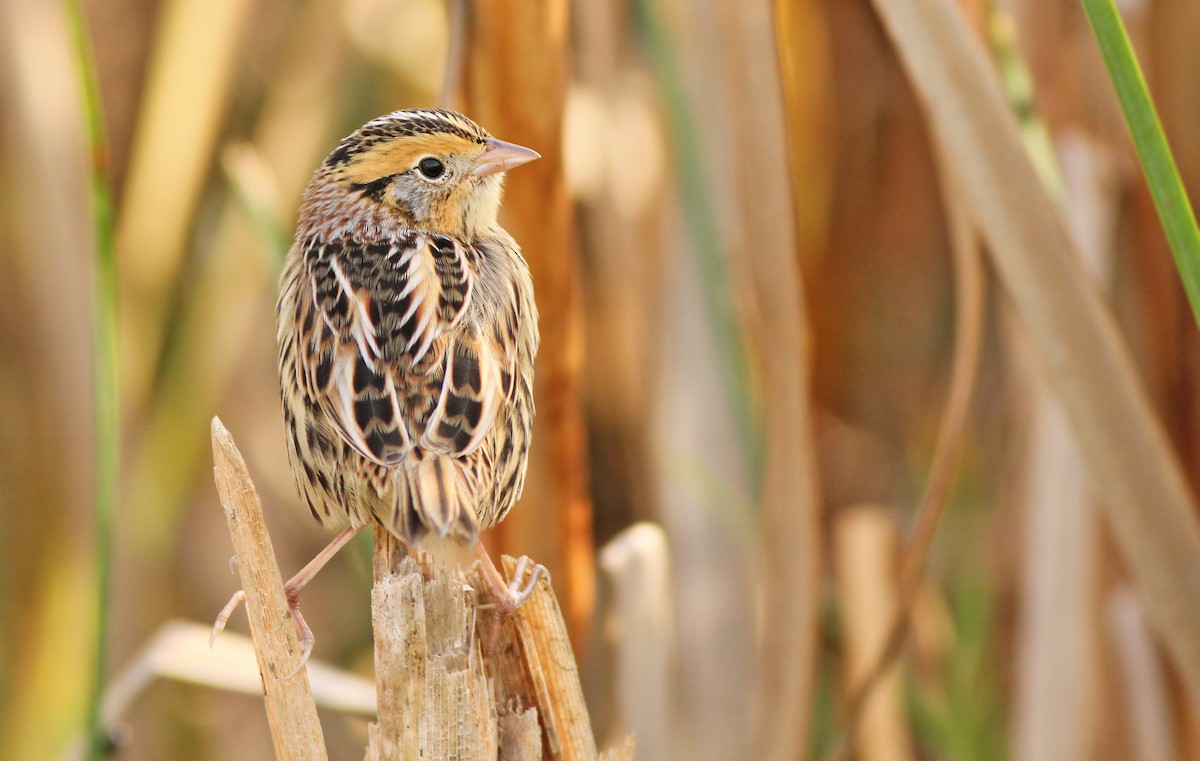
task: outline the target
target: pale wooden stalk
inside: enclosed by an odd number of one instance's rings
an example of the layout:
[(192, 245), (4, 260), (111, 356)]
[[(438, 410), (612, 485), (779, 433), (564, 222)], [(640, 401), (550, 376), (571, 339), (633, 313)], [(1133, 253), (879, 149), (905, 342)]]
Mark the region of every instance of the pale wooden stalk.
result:
[(212, 418), (212, 437), (216, 483), (233, 542), (260, 673), (269, 724), (277, 758), (283, 761), (320, 760), (328, 758), (306, 669), (292, 673), (300, 661), (301, 649), (289, 610), (281, 576), (263, 519), (260, 502), (241, 455), (229, 433), (218, 418)]
[[(597, 746), (592, 732), (576, 663), (566, 625), (557, 600), (544, 576), (531, 599), (512, 615), (534, 688), (537, 706), (548, 745), (546, 752), (554, 761), (589, 761), (597, 758)], [(505, 555), (503, 564), (506, 576), (512, 578), (516, 560)]]
[[(367, 761), (401, 758), (450, 759), (500, 758), (506, 761), (594, 761), (598, 756), (566, 627), (549, 581), (542, 579), (531, 599), (507, 619), (498, 620), (490, 607), (479, 607), (482, 582), (476, 568), (465, 574), (441, 564), (409, 558), (403, 546), (384, 529), (375, 528), (375, 587), (372, 595), (376, 645), (376, 679), (379, 709), (378, 721), (370, 727)], [(515, 561), (506, 555), (502, 563), (511, 576)]]
[[(896, 526), (885, 509), (877, 505), (856, 505), (840, 510), (833, 530), (834, 560), (843, 645), (845, 649), (844, 673), (849, 692), (859, 691), (865, 679), (871, 678), (886, 645), (897, 608), (896, 576), (898, 567)], [(861, 707), (856, 746), (859, 761), (909, 761), (914, 758), (913, 744), (906, 723), (898, 662), (893, 660), (891, 666)]]
[(1015, 120), (986, 57), (953, 4), (946, 1), (873, 0), (928, 111), (931, 125), (961, 172), (965, 197), (977, 218), (995, 268), (1033, 344), (1042, 367), (1063, 405), (1101, 495), (1115, 538), (1142, 593), (1150, 619), (1194, 699), (1200, 700), (1200, 570), (1200, 539), (1195, 506), (1175, 456), (1158, 421), (1154, 417), (1114, 321), (1080, 263), (1055, 205), (1046, 197), (1022, 145)]
[(474, 593), (444, 569), (426, 581), (414, 558), (404, 558), (398, 569), (379, 578), (371, 593), (375, 624), (375, 658), (379, 719), (368, 749), (367, 759), (418, 758), (496, 759), (498, 728), (478, 641), (473, 635)]
[(655, 524), (639, 523), (623, 531), (603, 547), (599, 555), (602, 620), (598, 628), (602, 633), (593, 652), (604, 648), (608, 656), (605, 669), (612, 684), (611, 710), (614, 715), (605, 737), (618, 737), (632, 733), (642, 756), (648, 759), (669, 759), (677, 757), (672, 740), (671, 657), (675, 638), (671, 599), (670, 559), (665, 532)]

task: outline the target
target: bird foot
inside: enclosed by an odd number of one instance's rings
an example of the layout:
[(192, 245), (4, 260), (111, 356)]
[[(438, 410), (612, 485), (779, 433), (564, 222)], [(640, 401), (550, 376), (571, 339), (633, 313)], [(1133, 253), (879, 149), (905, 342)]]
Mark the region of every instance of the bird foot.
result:
[[(297, 630), (301, 652), (301, 657), (297, 666), (283, 678), (288, 679), (297, 674), (307, 663), (315, 645), (315, 637), (303, 618), (299, 608), (299, 593), (337, 552), (356, 535), (364, 527), (360, 525), (351, 525), (344, 529), (303, 568), (283, 585), (291, 618)], [(217, 635), (223, 630), (231, 615), (246, 598), (244, 590), (238, 590), (217, 616), (210, 639), (210, 648)]]
[[(507, 587), (508, 594), (506, 598), (507, 604), (502, 606), (502, 611), (510, 605), (509, 614), (528, 601), (534, 591), (539, 580), (544, 576), (549, 582), (549, 572), (543, 565), (535, 563), (527, 556), (522, 556), (517, 560), (513, 577)], [(524, 580), (528, 571), (528, 581)]]
[[(301, 648), (301, 657), (296, 667), (282, 678), (289, 679), (301, 671), (308, 662), (315, 644), (315, 638), (299, 609), (299, 597), (300, 585), (294, 587), (290, 581), (284, 588), (291, 617), (296, 628)], [(238, 590), (215, 618), (208, 646), (212, 647), (218, 634), (224, 630), (229, 619), (246, 597), (244, 590)]]
[(297, 631), (301, 648), (301, 656), (299, 662), (293, 670), (282, 678), (289, 679), (301, 671), (307, 663), (313, 651), (315, 644), (315, 636), (305, 621), (299, 607), (299, 586), (293, 588), (292, 583), (284, 584), (289, 611)]
[(219, 613), (214, 622), (210, 636), (209, 644), (210, 650), (213, 646), (217, 635), (224, 630), (229, 619), (233, 613), (245, 599), (246, 596), (244, 590), (238, 590), (225, 605)]
[(506, 583), (502, 575), (487, 558), (481, 558), (482, 571), (481, 575), (494, 602), (479, 606), (485, 608), (494, 608), (500, 617), (507, 617), (528, 601), (534, 591), (539, 580), (544, 577), (549, 581), (549, 572), (543, 565), (535, 563), (527, 556), (522, 556), (517, 560), (512, 580)]

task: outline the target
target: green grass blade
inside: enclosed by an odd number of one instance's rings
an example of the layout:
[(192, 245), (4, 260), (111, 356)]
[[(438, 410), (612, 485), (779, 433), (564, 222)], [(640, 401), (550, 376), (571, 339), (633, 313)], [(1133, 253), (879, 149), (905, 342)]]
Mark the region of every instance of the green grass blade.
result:
[(1195, 218), (1127, 33), (1113, 0), (1081, 0), (1111, 77), (1130, 131), (1159, 216), (1190, 302), (1194, 317), (1200, 324), (1200, 235)]
[(89, 158), (89, 177), (95, 260), (94, 285), (93, 355), (95, 432), (94, 555), (96, 599), (93, 666), (87, 706), (87, 759), (97, 761), (106, 757), (107, 734), (102, 722), (101, 707), (105, 676), (109, 628), (112, 540), (112, 525), (117, 499), (119, 459), (119, 419), (117, 379), (116, 268), (113, 226), (113, 207), (107, 167), (106, 139), (92, 55), (80, 0), (64, 0), (72, 37)]

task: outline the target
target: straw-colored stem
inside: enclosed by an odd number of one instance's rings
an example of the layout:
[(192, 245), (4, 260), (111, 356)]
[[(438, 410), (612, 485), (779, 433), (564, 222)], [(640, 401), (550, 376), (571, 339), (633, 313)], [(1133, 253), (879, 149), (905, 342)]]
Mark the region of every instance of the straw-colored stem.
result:
[[(596, 761), (597, 751), (566, 626), (549, 581), (543, 577), (528, 602), (503, 619), (473, 591), (484, 587), (477, 568), (465, 573), (432, 561), (419, 549), (416, 556), (385, 529), (375, 528), (374, 590), (372, 596), (376, 646), (376, 677), (379, 711), (378, 722), (371, 726), (367, 761), (389, 758), (497, 758), (519, 761)], [(514, 573), (515, 560), (505, 555), (502, 565), (510, 576)]]
[(863, 701), (854, 722), (860, 726), (856, 741), (857, 758), (861, 761), (908, 761), (914, 758), (913, 743), (905, 720), (901, 674), (896, 662), (891, 660), (883, 675), (874, 677), (879, 656), (898, 616), (896, 570), (899, 541), (891, 511), (880, 505), (863, 504), (839, 509), (833, 528), (833, 556), (844, 653), (842, 668), (849, 690), (860, 690), (868, 678), (876, 678), (876, 686)]
[(762, 729), (756, 739), (757, 758), (786, 761), (800, 757), (808, 745), (808, 723), (813, 697), (820, 582), (820, 488), (812, 435), (814, 428), (811, 400), (811, 351), (797, 244), (798, 217), (803, 213), (796, 203), (795, 188), (799, 180), (788, 173), (793, 164), (779, 161), (793, 148), (786, 133), (789, 93), (782, 70), (784, 59), (776, 50), (775, 18), (770, 0), (728, 1), (719, 4), (717, 18), (725, 30), (724, 67), (732, 82), (758, 82), (759, 88), (727, 87), (728, 105), (739, 116), (731, 121), (735, 167), (729, 171), (734, 185), (733, 203), (742, 222), (730, 231), (732, 270), (745, 297), (740, 314), (760, 379), (762, 450), (756, 461), (765, 611), (759, 667), (758, 709), (762, 714)]
[(267, 715), (277, 759), (282, 761), (321, 760), (328, 758), (306, 668), (295, 671), (302, 649), (290, 614), (283, 581), (265, 525), (258, 496), (241, 455), (228, 431), (217, 417), (212, 420), (212, 438), (216, 484), (233, 543), (262, 682)]

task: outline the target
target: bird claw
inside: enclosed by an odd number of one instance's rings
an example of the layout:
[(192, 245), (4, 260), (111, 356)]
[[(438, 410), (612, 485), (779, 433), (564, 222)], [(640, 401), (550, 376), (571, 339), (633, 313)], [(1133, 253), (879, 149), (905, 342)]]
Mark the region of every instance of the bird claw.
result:
[(298, 593), (289, 592), (287, 596), (289, 610), (298, 634), (301, 651), (300, 660), (293, 670), (281, 678), (285, 680), (292, 678), (305, 667), (313, 651), (315, 644), (315, 637), (305, 621), (299, 608)]
[[(292, 589), (289, 584), (285, 589), (290, 614), (297, 630), (301, 651), (300, 660), (293, 670), (281, 678), (289, 679), (299, 673), (306, 665), (313, 651), (315, 644), (315, 637), (305, 621), (300, 611), (298, 597), (299, 589)], [(246, 597), (245, 590), (238, 590), (220, 612), (216, 618), (210, 636), (209, 645), (210, 649), (215, 642), (217, 635), (223, 631), (229, 619)]]
[[(543, 565), (534, 563), (528, 556), (522, 556), (517, 560), (512, 579), (507, 586), (499, 590), (498, 612), (502, 617), (510, 615), (517, 609), (527, 602), (536, 588), (538, 582), (543, 576), (549, 581), (549, 572)], [(527, 572), (528, 576), (527, 582), (525, 578)]]
[(213, 646), (217, 635), (223, 631), (229, 619), (246, 597), (244, 590), (238, 590), (225, 605), (219, 613), (214, 622), (209, 641), (210, 650)]
[[(313, 650), (316, 639), (299, 611), (299, 595), (301, 590), (332, 557), (362, 529), (362, 525), (351, 525), (344, 529), (302, 569), (285, 583), (284, 589), (290, 614), (299, 636), (301, 651), (301, 657), (299, 663), (284, 679), (290, 678), (298, 673), (306, 664)], [(210, 641), (210, 648), (218, 633), (223, 630), (229, 618), (237, 607), (245, 598), (244, 590), (239, 590), (220, 613), (215, 621)]]

